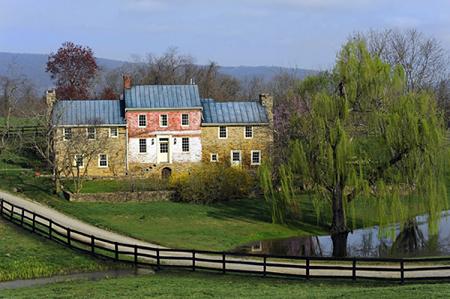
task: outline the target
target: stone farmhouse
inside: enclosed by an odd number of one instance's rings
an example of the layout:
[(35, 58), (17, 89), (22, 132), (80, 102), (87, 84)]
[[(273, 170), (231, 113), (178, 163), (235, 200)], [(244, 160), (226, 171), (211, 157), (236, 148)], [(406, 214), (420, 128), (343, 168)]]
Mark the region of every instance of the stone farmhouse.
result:
[(63, 174), (74, 168), (81, 169), (90, 177), (107, 177), (131, 175), (141, 176), (152, 175), (170, 176), (173, 172), (183, 172), (200, 163), (220, 163), (252, 169), (257, 167), (268, 155), (273, 142), (272, 115), (273, 100), (270, 95), (260, 94), (259, 100), (218, 102), (212, 99), (200, 99), (198, 85), (132, 85), (129, 77), (124, 75), (124, 91), (120, 100), (56, 100), (55, 91), (47, 91), (47, 103), (53, 106), (53, 123), (56, 128), (56, 159)]

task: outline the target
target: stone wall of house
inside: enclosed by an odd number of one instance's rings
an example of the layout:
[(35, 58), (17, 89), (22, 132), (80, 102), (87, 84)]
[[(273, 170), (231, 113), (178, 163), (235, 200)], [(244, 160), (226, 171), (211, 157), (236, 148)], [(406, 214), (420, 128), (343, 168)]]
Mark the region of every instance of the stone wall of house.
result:
[(273, 132), (268, 125), (262, 125), (258, 126), (253, 126), (253, 138), (245, 138), (245, 126), (227, 126), (228, 135), (226, 139), (219, 139), (219, 126), (202, 126), (202, 161), (206, 163), (210, 163), (211, 153), (218, 153), (218, 162), (229, 165), (231, 160), (231, 150), (237, 150), (241, 151), (242, 162), (243, 166), (251, 168), (256, 168), (256, 166), (251, 164), (251, 150), (261, 150), (261, 161), (264, 161), (269, 155), (273, 141)]
[(153, 163), (129, 163), (129, 169), (128, 173), (130, 176), (145, 177), (155, 176), (161, 177), (164, 169), (170, 170), (170, 173), (173, 174), (189, 172), (193, 168), (199, 166), (202, 162), (191, 162), (187, 163), (185, 162), (183, 163), (161, 163), (157, 164)]
[(174, 191), (144, 191), (140, 192), (128, 192), (94, 193), (87, 193), (73, 194), (71, 193), (66, 195), (69, 201), (82, 202), (127, 202), (131, 201), (138, 202), (147, 202), (164, 201), (168, 201), (172, 199), (174, 195)]
[[(100, 148), (94, 157), (89, 158), (85, 156), (84, 163), (84, 167), (80, 168), (80, 172), (86, 170), (86, 175), (92, 177), (106, 177), (124, 176), (126, 173), (126, 131), (125, 127), (118, 127), (118, 137), (109, 137), (109, 127), (96, 127), (96, 139), (94, 140), (83, 139), (82, 142), (99, 144)], [(70, 175), (67, 168), (70, 166), (66, 153), (67, 151), (72, 152), (73, 150), (68, 148), (73, 146), (73, 141), (66, 141), (63, 137), (63, 128), (58, 128), (56, 135), (56, 159), (63, 176), (65, 173), (67, 177)], [(108, 167), (100, 167), (98, 154), (106, 154), (108, 158)], [(84, 127), (71, 128), (74, 135), (86, 132), (86, 128)]]

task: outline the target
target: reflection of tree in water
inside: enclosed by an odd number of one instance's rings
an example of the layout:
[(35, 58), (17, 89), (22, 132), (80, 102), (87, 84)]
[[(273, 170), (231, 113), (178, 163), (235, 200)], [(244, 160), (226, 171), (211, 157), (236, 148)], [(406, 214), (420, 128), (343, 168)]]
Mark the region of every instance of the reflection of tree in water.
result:
[[(263, 250), (266, 249), (270, 252), (275, 252), (281, 254), (296, 256), (314, 256), (321, 255), (321, 251), (319, 241), (318, 243), (318, 238), (314, 236), (309, 236), (311, 237), (296, 238), (284, 240), (283, 242), (274, 242), (268, 241), (265, 245), (263, 242)], [(269, 248), (264, 248), (266, 246)]]
[(402, 229), (395, 239), (393, 244), (391, 248), (391, 254), (395, 255), (402, 254), (411, 255), (424, 248), (426, 244), (426, 241), (423, 232), (419, 228), (416, 218), (414, 218), (407, 221)]
[(251, 244), (237, 249), (237, 251), (241, 251), (253, 253), (259, 253), (280, 255), (299, 256), (322, 256), (323, 252), (320, 244), (318, 236), (310, 236), (304, 237), (294, 238), (282, 240), (272, 240), (262, 241), (256, 242)]
[[(429, 236), (426, 229), (426, 225), (416, 218), (406, 221), (397, 236), (391, 235), (392, 237), (384, 230), (379, 231), (375, 228), (359, 230), (354, 232), (355, 236), (348, 240), (348, 234), (330, 235), (333, 246), (332, 256), (336, 257), (353, 256), (395, 257), (418, 256), (426, 256), (441, 255), (442, 248), (437, 234)], [(329, 239), (325, 236), (320, 238), (317, 236), (307, 236), (309, 237), (288, 238), (290, 239), (261, 241), (246, 245), (235, 249), (239, 252), (256, 253), (297, 256), (319, 256), (328, 255), (328, 251)], [(321, 246), (325, 246), (325, 253)]]

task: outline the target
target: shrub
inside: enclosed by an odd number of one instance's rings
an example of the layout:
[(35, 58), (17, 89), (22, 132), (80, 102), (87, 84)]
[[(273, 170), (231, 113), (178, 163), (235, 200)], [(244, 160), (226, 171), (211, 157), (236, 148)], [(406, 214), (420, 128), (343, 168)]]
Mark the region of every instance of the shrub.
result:
[(221, 165), (205, 165), (194, 168), (190, 172), (171, 176), (170, 184), (176, 192), (176, 199), (184, 202), (205, 203), (209, 203), (234, 199), (247, 196), (252, 191), (255, 181), (248, 171), (235, 167), (228, 167)]

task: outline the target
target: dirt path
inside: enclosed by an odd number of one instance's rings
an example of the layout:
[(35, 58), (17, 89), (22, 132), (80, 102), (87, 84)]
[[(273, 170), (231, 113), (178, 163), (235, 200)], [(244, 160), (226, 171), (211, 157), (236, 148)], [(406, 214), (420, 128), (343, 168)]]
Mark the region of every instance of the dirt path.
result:
[(46, 217), (53, 220), (55, 222), (75, 230), (83, 232), (87, 234), (117, 242), (147, 246), (163, 248), (163, 247), (149, 242), (145, 242), (140, 240), (102, 229), (71, 217), (47, 206), (23, 197), (3, 191), (0, 191), (0, 197), (14, 204)]

